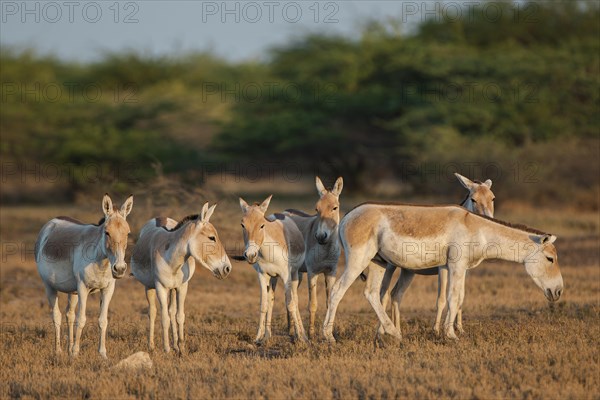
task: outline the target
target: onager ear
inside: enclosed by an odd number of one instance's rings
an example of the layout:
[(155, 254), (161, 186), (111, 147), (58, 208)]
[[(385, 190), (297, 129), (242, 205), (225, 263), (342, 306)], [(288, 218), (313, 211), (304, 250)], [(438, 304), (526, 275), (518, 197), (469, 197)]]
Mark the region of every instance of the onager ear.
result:
[(215, 204), (209, 208), (208, 207), (209, 202), (206, 202), (203, 207), (202, 209), (201, 216), (201, 221), (204, 222), (208, 222), (210, 218), (214, 212), (215, 209), (217, 204)]
[(487, 179), (483, 184), (487, 186), (487, 187), (491, 189), (492, 185), (492, 181), (491, 179)]
[(456, 178), (459, 180), (459, 181), (466, 189), (471, 190), (474, 185), (474, 182), (473, 182), (469, 179), (461, 175), (462, 174), (455, 173)]
[(342, 177), (338, 177), (331, 192), (337, 197), (339, 197), (342, 191), (343, 187), (343, 179)]
[(551, 234), (548, 234), (544, 236), (542, 240), (542, 244), (547, 245), (547, 244), (551, 244), (555, 242), (557, 238), (556, 236)]
[(109, 217), (114, 212), (113, 210), (113, 206), (112, 201), (108, 194), (106, 193), (103, 198), (102, 205), (102, 209), (104, 213), (105, 217)]
[(534, 235), (530, 236), (530, 239), (536, 243), (542, 245), (546, 245), (554, 243), (557, 238), (555, 235), (549, 234), (545, 234), (543, 235)]
[(240, 197), (239, 200), (239, 202), (242, 212), (245, 214), (250, 207), (246, 201)]
[(321, 180), (317, 175), (315, 181), (316, 182), (316, 186), (318, 193), (320, 197), (324, 196), (327, 192), (327, 190), (323, 184)]
[(119, 213), (125, 218), (129, 215), (132, 209), (133, 205), (133, 195), (130, 195), (121, 207)]
[(265, 199), (259, 207), (262, 212), (265, 213), (269, 205), (272, 198), (272, 195), (271, 195)]

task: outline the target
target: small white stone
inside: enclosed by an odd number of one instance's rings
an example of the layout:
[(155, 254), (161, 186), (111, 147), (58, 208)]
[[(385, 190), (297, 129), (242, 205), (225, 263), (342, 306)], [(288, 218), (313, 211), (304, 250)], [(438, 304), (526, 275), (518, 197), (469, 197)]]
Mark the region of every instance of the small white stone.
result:
[(113, 368), (116, 369), (141, 370), (148, 370), (152, 368), (153, 364), (149, 354), (145, 352), (140, 351), (118, 362)]

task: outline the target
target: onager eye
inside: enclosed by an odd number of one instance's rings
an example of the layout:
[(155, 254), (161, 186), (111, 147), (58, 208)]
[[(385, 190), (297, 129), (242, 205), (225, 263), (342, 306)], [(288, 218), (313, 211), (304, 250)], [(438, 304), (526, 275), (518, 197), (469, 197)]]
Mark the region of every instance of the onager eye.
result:
[(105, 231), (105, 235), (108, 237), (110, 237), (110, 235), (108, 231)]
[(336, 205), (334, 208), (333, 206), (333, 211), (337, 210), (338, 208)]
[(473, 198), (471, 198), (471, 200), (473, 203), (477, 203), (477, 201)]
[(245, 225), (242, 223), (241, 222), (241, 227), (244, 229), (246, 229)]
[(260, 229), (263, 229), (265, 226), (263, 223), (260, 227)]
[(210, 240), (214, 242), (216, 242), (216, 240), (215, 236), (210, 236), (208, 237), (209, 239)]
[(546, 258), (549, 262), (553, 263), (554, 261), (555, 260), (551, 257), (546, 256)]

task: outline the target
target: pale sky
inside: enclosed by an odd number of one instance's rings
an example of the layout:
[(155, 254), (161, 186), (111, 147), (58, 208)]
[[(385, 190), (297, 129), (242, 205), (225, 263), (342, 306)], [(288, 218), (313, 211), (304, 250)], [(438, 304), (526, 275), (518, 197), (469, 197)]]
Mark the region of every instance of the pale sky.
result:
[(42, 54), (52, 54), (64, 59), (87, 61), (98, 59), (106, 51), (134, 50), (149, 54), (177, 54), (182, 52), (209, 50), (232, 61), (261, 58), (270, 47), (284, 44), (293, 38), (311, 32), (332, 32), (347, 35), (356, 34), (367, 19), (385, 20), (390, 17), (400, 18), (412, 24), (431, 14), (436, 4), (419, 1), (314, 1), (167, 1), (163, 0), (123, 1), (82, 1), (78, 0), (36, 1), (12, 1), (0, 0), (0, 42), (3, 46), (30, 47)]

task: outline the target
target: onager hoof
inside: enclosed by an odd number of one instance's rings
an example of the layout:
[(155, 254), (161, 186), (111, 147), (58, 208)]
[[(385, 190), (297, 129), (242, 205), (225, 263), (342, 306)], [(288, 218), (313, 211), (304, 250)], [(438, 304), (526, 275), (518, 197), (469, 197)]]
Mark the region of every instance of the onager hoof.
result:
[(295, 336), (294, 339), (296, 343), (307, 343), (308, 341), (308, 337), (306, 336), (307, 335), (303, 333)]
[(377, 350), (377, 348), (381, 348), (382, 349), (386, 347), (386, 344), (384, 340), (383, 341), (383, 336), (378, 332), (377, 332), (374, 338), (374, 346)]
[(336, 340), (334, 336), (332, 331), (328, 331), (324, 330), (323, 333), (323, 337), (325, 341), (331, 344), (335, 344), (336, 342)]
[(453, 329), (450, 329), (446, 331), (446, 335), (447, 339), (453, 340), (457, 340), (459, 339), (457, 335), (456, 334)]
[(458, 332), (458, 333), (462, 335), (463, 333), (464, 335), (464, 330), (462, 324), (457, 324), (456, 323), (455, 328)]
[[(387, 325), (389, 326), (383, 326), (383, 332), (392, 337), (393, 337), (399, 341), (402, 340), (402, 335), (400, 329), (392, 325)], [(380, 328), (377, 333), (380, 333), (382, 329)]]
[(261, 346), (266, 344), (270, 336), (268, 335), (264, 335), (261, 337), (256, 337), (254, 341), (254, 344), (257, 346)]

